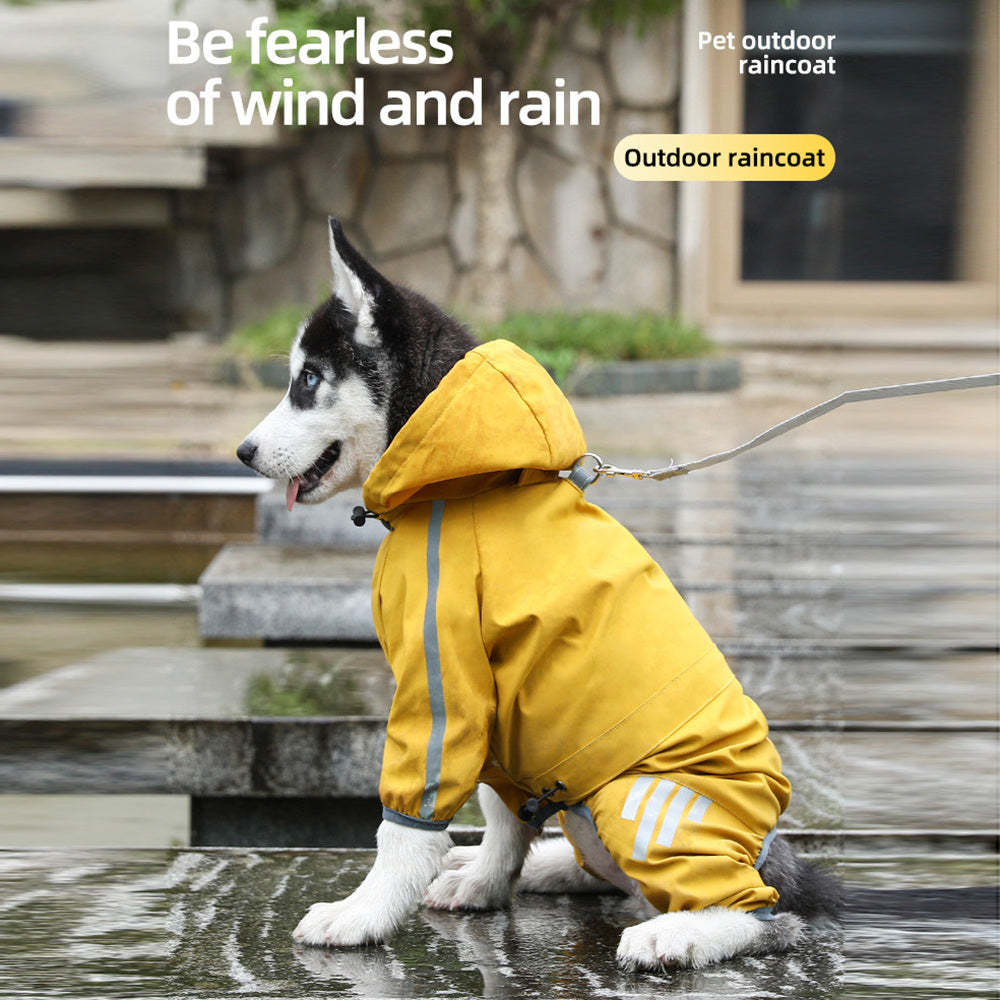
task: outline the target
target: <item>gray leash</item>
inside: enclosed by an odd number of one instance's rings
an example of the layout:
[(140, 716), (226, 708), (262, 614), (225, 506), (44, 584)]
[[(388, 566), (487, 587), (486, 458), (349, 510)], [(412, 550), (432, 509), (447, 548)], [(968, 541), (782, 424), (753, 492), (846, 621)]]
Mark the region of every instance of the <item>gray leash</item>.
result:
[[(619, 476), (637, 479), (664, 480), (721, 463), (763, 444), (848, 403), (956, 390), (1000, 386), (1000, 372), (981, 375), (894, 385), (846, 391), (781, 422), (739, 446), (695, 461), (677, 465), (672, 462), (665, 468), (653, 470), (628, 470), (606, 464), (599, 456), (589, 452), (579, 459), (570, 471), (569, 478), (583, 489), (601, 476)], [(597, 462), (594, 467), (587, 469), (584, 463), (589, 458)]]

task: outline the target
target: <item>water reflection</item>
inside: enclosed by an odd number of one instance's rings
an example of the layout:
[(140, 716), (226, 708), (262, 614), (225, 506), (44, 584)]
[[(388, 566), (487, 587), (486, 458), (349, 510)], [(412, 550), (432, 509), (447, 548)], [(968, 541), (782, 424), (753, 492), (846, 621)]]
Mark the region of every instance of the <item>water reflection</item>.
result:
[[(699, 997), (708, 1000), (771, 996), (832, 1000), (896, 996), (924, 1000), (993, 995), (995, 984), (995, 922), (950, 916), (944, 920), (892, 912), (856, 914), (843, 928), (813, 927), (806, 943), (787, 955), (742, 959), (704, 970), (628, 975), (617, 969), (613, 956), (619, 935), (636, 917), (622, 897), (519, 896), (510, 911), (482, 914), (416, 913), (392, 945), (340, 951), (297, 947), (290, 934), (308, 901), (343, 897), (360, 882), (372, 858), (371, 852), (229, 851), (116, 851), (95, 855), (91, 852), (0, 852), (0, 997), (146, 998), (199, 997), (293, 998), (311, 996), (501, 998)], [(950, 861), (938, 858), (848, 868), (843, 874), (851, 885), (892, 893), (895, 885), (947, 886), (995, 883), (995, 867), (989, 860)]]

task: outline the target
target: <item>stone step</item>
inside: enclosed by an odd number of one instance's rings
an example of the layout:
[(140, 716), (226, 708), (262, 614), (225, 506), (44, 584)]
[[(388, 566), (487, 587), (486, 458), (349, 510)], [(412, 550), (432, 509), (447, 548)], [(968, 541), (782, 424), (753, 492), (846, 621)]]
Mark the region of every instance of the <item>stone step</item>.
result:
[(273, 488), (260, 495), (257, 502), (256, 523), (258, 539), (263, 543), (286, 546), (316, 546), (334, 548), (344, 551), (376, 550), (387, 533), (380, 523), (369, 520), (359, 527), (350, 520), (353, 508), (362, 504), (361, 493), (338, 494), (322, 504), (312, 505), (297, 504), (290, 512), (286, 509), (284, 484), (276, 484)]
[(22, 582), (158, 582), (193, 583), (225, 543), (254, 540), (256, 500), (265, 482), (235, 470), (232, 464), (202, 461), (48, 460), (0, 459), (0, 576)]
[[(89, 719), (110, 720), (230, 719), (296, 716), (386, 717), (392, 701), (395, 683), (382, 653), (378, 648), (313, 646), (259, 648), (139, 647), (115, 649), (0, 690), (0, 719)], [(995, 655), (989, 651), (963, 651), (935, 645), (861, 648), (843, 644), (735, 640), (719, 645), (743, 686), (777, 725), (802, 731), (811, 725), (834, 729), (921, 726), (945, 730), (997, 721)]]
[[(664, 482), (603, 478), (588, 491), (588, 498), (606, 508), (636, 534), (671, 577), (713, 635), (849, 639), (856, 642), (930, 641), (968, 646), (997, 646), (995, 611), (998, 589), (994, 473), (961, 459), (891, 459), (878, 463), (843, 456), (824, 461), (775, 453)], [(372, 634), (364, 613), (342, 626), (344, 599), (357, 609), (366, 602), (371, 568), (357, 556), (385, 536), (373, 521), (358, 529), (350, 521), (350, 511), (361, 497), (337, 498), (323, 505), (285, 510), (280, 488), (263, 495), (258, 506), (259, 550), (230, 547), (204, 577), (203, 627), (205, 636), (314, 641), (365, 640)], [(650, 468), (664, 462), (655, 459), (624, 464)], [(349, 552), (343, 561), (330, 548)]]
[[(386, 713), (392, 697), (393, 681), (381, 654), (373, 650), (149, 649), (110, 652), (0, 692), (0, 785), (7, 793), (175, 793), (224, 803), (239, 799), (374, 799), (377, 794)], [(866, 659), (856, 649), (761, 647), (728, 649), (736, 672), (770, 715), (775, 741), (797, 792), (784, 822), (788, 829), (991, 830), (999, 797), (995, 770), (957, 767), (955, 761), (995, 761), (998, 747), (996, 715), (972, 709), (977, 696), (995, 712), (989, 657), (958, 657), (944, 651)], [(908, 715), (891, 702), (891, 687), (900, 676), (912, 687)], [(862, 674), (890, 700), (888, 707), (876, 699), (858, 709)], [(841, 693), (853, 672), (855, 690), (846, 712), (837, 709)], [(964, 693), (941, 706), (934, 699), (951, 685), (964, 687)]]
[[(736, 554), (728, 557), (754, 565), (782, 560), (776, 571), (783, 572), (788, 562), (796, 575), (851, 571), (860, 576), (911, 576), (914, 570), (931, 568), (936, 572), (995, 582), (995, 512), (989, 508), (965, 512), (953, 522), (914, 512), (892, 516), (891, 524), (875, 525), (869, 515), (852, 525), (841, 524), (827, 511), (817, 512), (815, 520), (796, 524), (789, 515), (753, 507), (753, 518), (724, 518), (716, 504), (686, 504), (660, 507), (603, 505), (659, 558), (675, 550), (721, 549)], [(274, 488), (258, 498), (257, 524), (258, 540), (270, 545), (332, 548), (349, 551), (378, 548), (386, 531), (372, 519), (359, 528), (350, 521), (353, 509), (362, 503), (359, 495), (337, 496), (318, 506), (298, 506), (287, 512), (282, 489)]]
[(303, 641), (324, 642), (376, 642), (371, 606), (371, 580), (375, 554), (368, 552), (346, 553), (325, 549), (243, 544), (226, 545), (201, 576), (200, 626), (202, 637), (213, 639), (261, 639), (273, 642)]
[[(854, 565), (843, 552), (832, 573), (813, 562), (779, 563), (759, 559), (742, 565), (716, 559), (710, 549), (702, 559), (697, 548), (651, 548), (705, 627), (716, 637), (846, 638), (854, 641), (931, 640), (965, 646), (996, 646), (997, 636), (995, 617), (997, 586), (980, 564), (964, 573), (957, 565), (931, 573), (921, 559), (907, 557), (899, 567), (879, 563), (867, 549)], [(374, 553), (235, 543), (224, 548), (201, 577), (200, 628), (204, 638), (255, 638), (272, 642), (303, 641), (324, 642), (375, 641), (370, 605)]]
[(865, 996), (904, 996), (932, 1000), (993, 996), (996, 988), (995, 858), (883, 858), (842, 863), (835, 869), (848, 888), (848, 915), (842, 927), (812, 927), (804, 943), (786, 955), (737, 960), (696, 972), (625, 976), (614, 963), (621, 930), (641, 919), (620, 896), (553, 896), (518, 894), (510, 911), (476, 915), (417, 910), (388, 946), (343, 950), (294, 947), (290, 934), (310, 902), (342, 898), (357, 886), (372, 863), (370, 851), (145, 850), (83, 851), (0, 851), (0, 877), (5, 887), (0, 930), (0, 997), (68, 996), (86, 1000), (115, 996), (325, 996), (346, 994), (360, 998), (516, 996), (525, 1000), (570, 996), (579, 1000), (608, 997), (664, 998), (696, 995), (703, 1000), (774, 996), (835, 1000)]
[[(303, 841), (294, 830), (274, 839), (286, 801), (307, 799), (310, 809), (342, 811), (358, 802), (371, 802), (369, 835), (378, 821), (377, 796), (384, 735), (384, 718), (152, 719), (105, 719), (43, 720), (0, 717), (0, 773), (6, 794), (72, 794), (191, 795), (225, 812), (233, 800), (269, 800), (267, 830), (245, 826), (238, 840), (220, 839), (218, 834), (202, 834), (193, 843), (292, 846), (318, 846), (332, 843)], [(771, 733), (795, 792), (792, 804), (782, 819), (783, 829), (836, 831), (854, 829), (888, 833), (897, 830), (983, 833), (995, 830), (998, 793), (995, 771), (956, 768), (955, 761), (994, 761), (999, 750), (996, 726), (954, 731), (898, 726), (885, 732), (845, 731), (835, 728), (806, 732), (789, 731), (776, 722)], [(342, 847), (370, 842), (366, 839), (343, 842)]]

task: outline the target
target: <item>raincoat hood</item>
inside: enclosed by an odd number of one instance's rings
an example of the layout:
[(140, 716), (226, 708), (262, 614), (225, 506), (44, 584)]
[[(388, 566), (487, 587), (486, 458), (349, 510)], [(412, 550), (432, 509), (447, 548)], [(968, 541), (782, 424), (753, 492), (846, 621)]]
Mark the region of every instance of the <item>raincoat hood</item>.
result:
[(496, 482), (498, 475), (516, 470), (558, 471), (568, 468), (587, 451), (584, 435), (568, 401), (541, 365), (513, 343), (498, 339), (468, 352), (447, 374), (396, 435), (364, 484), (364, 504), (380, 517), (407, 503), (428, 499), (451, 499), (475, 495)]

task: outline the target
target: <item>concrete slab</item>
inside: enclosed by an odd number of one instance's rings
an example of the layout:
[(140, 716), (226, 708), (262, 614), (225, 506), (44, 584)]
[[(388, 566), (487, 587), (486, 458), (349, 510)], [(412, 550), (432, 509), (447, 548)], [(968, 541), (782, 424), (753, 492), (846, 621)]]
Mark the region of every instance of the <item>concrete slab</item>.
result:
[(134, 997), (149, 1000), (186, 997), (308, 998), (351, 997), (553, 998), (698, 997), (704, 1000), (792, 996), (806, 1000), (846, 1000), (866, 996), (903, 996), (916, 1000), (991, 996), (995, 990), (996, 924), (989, 898), (995, 881), (995, 859), (916, 858), (842, 865), (839, 873), (854, 893), (855, 905), (842, 927), (813, 928), (805, 944), (788, 955), (738, 960), (699, 972), (626, 975), (615, 967), (614, 951), (622, 929), (638, 921), (628, 903), (618, 896), (519, 896), (510, 911), (472, 915), (418, 911), (390, 945), (348, 950), (300, 948), (290, 934), (309, 902), (342, 897), (357, 885), (370, 864), (370, 852), (146, 851), (0, 852), (0, 874), (6, 891), (0, 913), (0, 997), (59, 996), (78, 998)]
[(257, 504), (257, 533), (259, 542), (273, 545), (334, 547), (342, 551), (376, 550), (386, 535), (385, 528), (379, 523), (369, 520), (359, 527), (350, 520), (353, 508), (362, 504), (361, 492), (338, 495), (319, 505), (296, 505), (291, 512), (286, 509), (284, 484), (282, 482), (261, 495)]
[[(380, 652), (373, 650), (132, 649), (113, 652), (0, 692), (0, 788), (9, 793), (162, 793), (221, 799), (274, 799), (277, 814), (289, 798), (328, 800), (328, 809), (344, 811), (346, 799), (376, 799), (392, 678)], [(774, 739), (796, 792), (783, 823), (788, 830), (923, 830), (980, 831), (992, 829), (1000, 796), (996, 772), (987, 765), (956, 767), (956, 762), (993, 762), (1000, 748), (994, 700), (978, 711), (969, 709), (977, 696), (986, 701), (996, 688), (988, 657), (953, 657), (949, 673), (947, 658), (861, 657), (851, 649), (783, 649), (757, 646), (732, 649), (734, 668), (770, 714)], [(247, 832), (239, 843), (274, 844), (275, 820)], [(867, 677), (881, 678), (887, 716), (878, 718), (878, 700), (865, 702)], [(923, 684), (902, 684), (901, 707), (893, 705), (896, 674), (922, 674)], [(316, 840), (294, 840), (294, 833), (282, 834), (277, 842), (315, 844)], [(850, 715), (837, 710), (844, 690), (848, 690)], [(956, 680), (957, 695), (942, 694)], [(928, 708), (940, 692), (942, 705)]]
[(336, 550), (243, 544), (226, 545), (201, 577), (200, 633), (206, 638), (249, 638), (276, 641), (376, 641), (371, 609), (371, 580), (375, 553), (343, 553)]

